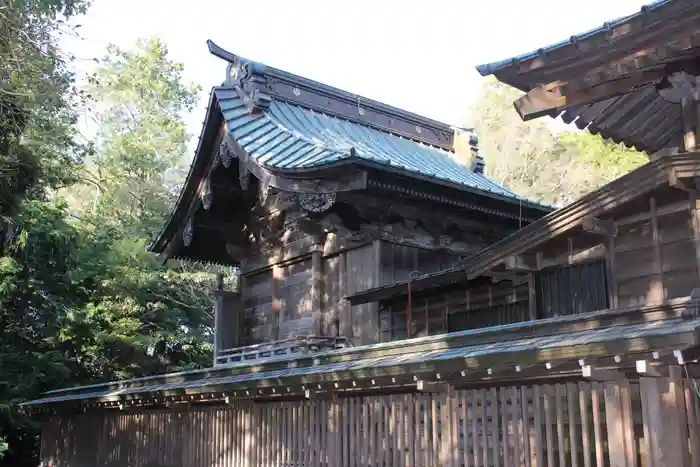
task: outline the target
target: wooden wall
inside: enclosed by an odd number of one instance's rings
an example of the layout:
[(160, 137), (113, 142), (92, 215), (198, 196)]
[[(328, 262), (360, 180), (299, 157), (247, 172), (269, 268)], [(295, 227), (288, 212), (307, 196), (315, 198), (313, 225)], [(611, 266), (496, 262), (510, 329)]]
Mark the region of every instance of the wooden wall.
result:
[[(411, 305), (411, 337), (417, 337), (526, 321), (528, 317), (528, 284), (520, 284), (514, 287), (510, 281), (503, 281), (497, 284), (480, 286), (454, 290), (413, 298)], [(385, 306), (380, 313), (381, 341), (401, 340), (407, 338), (408, 312), (408, 301), (404, 299)]]
[(383, 242), (381, 249), (381, 260), (380, 285), (385, 285), (407, 280), (411, 273), (422, 274), (426, 274), (436, 272), (450, 268), (454, 266), (463, 258), (446, 252), (429, 250), (387, 242)]
[(587, 382), (453, 390), (443, 393), (420, 393), (345, 397), (334, 400), (310, 400), (268, 403), (239, 403), (229, 406), (135, 413), (113, 411), (93, 412), (53, 419), (43, 425), (41, 445), (42, 465), (56, 467), (102, 466), (107, 467), (242, 467), (264, 466), (363, 467), (415, 466), (586, 467), (686, 467), (700, 465), (700, 435), (697, 424), (700, 407), (689, 382), (676, 378), (646, 378), (639, 382)]
[(349, 337), (354, 345), (377, 343), (378, 326), (377, 303), (370, 303), (351, 307), (344, 297), (375, 287), (379, 285), (379, 265), (378, 258), (383, 245), (377, 241), (360, 247), (343, 251), (339, 253), (325, 258), (323, 268), (324, 283), (323, 288), (323, 316), (327, 331), (331, 336), (335, 335), (336, 320), (341, 336)]
[(614, 256), (613, 261), (614, 280), (619, 307), (642, 303), (659, 303), (665, 300), (690, 295), (693, 289), (699, 285), (698, 264), (696, 249), (698, 229), (695, 225), (695, 206), (687, 200), (664, 202), (652, 197), (643, 210), (635, 215), (616, 220), (617, 233), (613, 241)]

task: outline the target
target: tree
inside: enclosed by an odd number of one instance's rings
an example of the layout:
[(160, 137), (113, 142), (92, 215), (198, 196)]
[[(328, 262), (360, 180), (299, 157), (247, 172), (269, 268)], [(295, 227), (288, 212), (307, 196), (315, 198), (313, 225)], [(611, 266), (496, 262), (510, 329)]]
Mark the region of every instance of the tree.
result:
[[(145, 251), (146, 245), (164, 224), (176, 200), (177, 184), (183, 177), (187, 135), (183, 115), (193, 108), (200, 88), (185, 83), (182, 78), (182, 65), (169, 59), (166, 45), (158, 39), (136, 41), (134, 49), (124, 50), (111, 45), (88, 82), (87, 89), (95, 109), (92, 116), (97, 128), (94, 155), (87, 162), (81, 174), (81, 182), (71, 188), (81, 193), (92, 192), (92, 199), (71, 206), (83, 231), (84, 243), (79, 251), (82, 281), (90, 281), (87, 302), (80, 315), (80, 326), (64, 336), (66, 341), (80, 342), (80, 349), (75, 351), (94, 369), (94, 378), (102, 380), (172, 371), (205, 365), (211, 361), (212, 309), (212, 274), (183, 266), (175, 270), (157, 263), (157, 259)], [(93, 330), (90, 335), (80, 334), (84, 325)]]
[(71, 177), (73, 165), (79, 161), (82, 150), (75, 142), (73, 125), (75, 121), (74, 101), (81, 96), (75, 88), (73, 76), (67, 67), (67, 61), (57, 47), (57, 34), (67, 18), (83, 12), (87, 6), (87, 0), (7, 0), (0, 5), (0, 221), (16, 212), (24, 198), (39, 199), (46, 193), (46, 189), (58, 186)]
[(584, 131), (556, 130), (544, 120), (522, 121), (513, 108), (513, 101), (519, 97), (520, 91), (489, 78), (485, 83), (483, 90), (472, 111), (472, 125), (479, 137), (480, 154), (485, 158), (487, 176), (518, 193), (547, 204), (564, 205), (570, 202), (646, 162), (647, 158), (645, 154), (608, 141)]

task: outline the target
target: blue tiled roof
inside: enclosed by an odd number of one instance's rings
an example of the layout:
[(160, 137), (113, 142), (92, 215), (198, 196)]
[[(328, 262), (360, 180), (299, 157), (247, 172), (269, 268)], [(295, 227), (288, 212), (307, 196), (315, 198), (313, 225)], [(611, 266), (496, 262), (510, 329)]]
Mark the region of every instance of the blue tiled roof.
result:
[(251, 114), (236, 91), (230, 88), (215, 88), (214, 92), (231, 134), (247, 153), (260, 164), (268, 168), (282, 170), (300, 170), (313, 168), (350, 159), (353, 155), (362, 161), (379, 164), (406, 173), (430, 178), (499, 196), (535, 203), (520, 196), (457, 162), (451, 153), (442, 149), (356, 123), (345, 120), (273, 98), (268, 108), (259, 113)]

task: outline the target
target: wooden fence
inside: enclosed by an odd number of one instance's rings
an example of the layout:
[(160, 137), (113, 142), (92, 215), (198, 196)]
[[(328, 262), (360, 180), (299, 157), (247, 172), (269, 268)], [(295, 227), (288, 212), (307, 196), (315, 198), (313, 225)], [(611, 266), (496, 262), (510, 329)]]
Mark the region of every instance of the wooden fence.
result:
[(458, 390), (444, 392), (370, 396), (234, 405), (136, 413), (101, 411), (50, 420), (43, 426), (42, 445), (42, 467), (130, 466), (147, 467), (303, 467), (474, 466), (581, 467), (648, 467), (700, 465), (699, 405), (690, 380), (645, 377), (639, 382), (578, 383)]

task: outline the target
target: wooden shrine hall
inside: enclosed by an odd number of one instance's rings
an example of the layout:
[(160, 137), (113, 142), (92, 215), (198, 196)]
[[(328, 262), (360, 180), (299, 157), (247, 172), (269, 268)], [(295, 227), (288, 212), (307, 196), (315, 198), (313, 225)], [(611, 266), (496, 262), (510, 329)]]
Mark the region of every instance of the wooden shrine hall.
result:
[(476, 135), (468, 133), (471, 165), (458, 164), (454, 151), (456, 130), (447, 125), (242, 58), (209, 43), (210, 52), (227, 62), (225, 83), (213, 90), (191, 171), (170, 218), (149, 249), (162, 257), (236, 265), (241, 271), (236, 291), (218, 288), (212, 368), (51, 391), (23, 405), (42, 423), (41, 458), (43, 466), (242, 467), (512, 466), (543, 467), (687, 467), (700, 465), (700, 368), (700, 193), (699, 110), (700, 1), (662, 0), (642, 8), (639, 12), (538, 51), (477, 68), (526, 93), (514, 103), (524, 120), (549, 115), (651, 154), (649, 163), (558, 210), (527, 199), (487, 179)]

